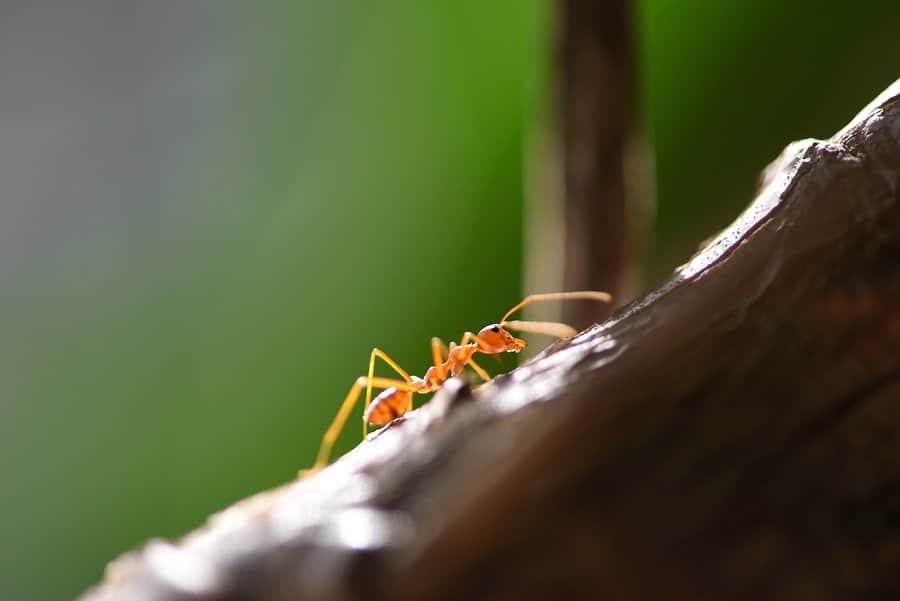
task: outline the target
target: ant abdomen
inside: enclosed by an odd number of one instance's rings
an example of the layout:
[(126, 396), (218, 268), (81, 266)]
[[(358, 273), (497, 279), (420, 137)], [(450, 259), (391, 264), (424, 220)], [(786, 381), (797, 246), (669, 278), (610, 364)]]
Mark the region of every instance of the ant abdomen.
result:
[(387, 388), (374, 398), (365, 412), (364, 419), (369, 423), (375, 425), (382, 425), (389, 422), (403, 414), (409, 410), (412, 400), (412, 392), (399, 390), (396, 388)]

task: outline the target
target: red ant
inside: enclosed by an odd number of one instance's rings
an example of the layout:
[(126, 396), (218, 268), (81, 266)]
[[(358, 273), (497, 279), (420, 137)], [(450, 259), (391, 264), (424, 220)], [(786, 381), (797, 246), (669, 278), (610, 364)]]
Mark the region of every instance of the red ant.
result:
[[(448, 348), (439, 338), (431, 338), (432, 364), (422, 378), (411, 376), (383, 351), (375, 347), (371, 352), (368, 375), (357, 378), (341, 405), (335, 417), (324, 435), (313, 466), (309, 472), (315, 472), (327, 465), (331, 450), (363, 388), (367, 389), (363, 418), (363, 439), (367, 434), (367, 424), (383, 425), (412, 409), (414, 394), (425, 394), (438, 390), (450, 376), (458, 376), (468, 364), (485, 382), (492, 378), (473, 359), (475, 352), (493, 355), (505, 352), (518, 353), (527, 346), (526, 341), (515, 337), (506, 330), (510, 329), (565, 338), (575, 335), (576, 330), (567, 324), (555, 322), (521, 321), (506, 321), (511, 314), (532, 303), (553, 300), (573, 300), (577, 299), (610, 302), (612, 298), (608, 293), (596, 291), (577, 291), (529, 295), (504, 314), (499, 323), (487, 325), (476, 334), (466, 331), (459, 344), (452, 342)], [(375, 358), (379, 357), (401, 376), (402, 380), (374, 376)], [(384, 389), (372, 400), (372, 388)]]

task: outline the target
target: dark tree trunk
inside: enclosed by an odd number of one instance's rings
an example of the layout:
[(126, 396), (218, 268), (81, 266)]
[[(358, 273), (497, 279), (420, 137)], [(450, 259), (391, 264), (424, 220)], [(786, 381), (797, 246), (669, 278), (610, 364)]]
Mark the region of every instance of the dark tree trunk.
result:
[(322, 473), (251, 498), (212, 518), (208, 525), (176, 543), (155, 542), (113, 564), (104, 583), (82, 599), (210, 600), (383, 599), (800, 599), (897, 598), (900, 591), (900, 80), (831, 140), (795, 143), (768, 169), (761, 192), (745, 213), (662, 286), (598, 326), (553, 347), (528, 364), (472, 392), (454, 379), (428, 404), (389, 425)]
[[(633, 48), (630, 1), (618, 0), (601, 2), (580, 0), (561, 0), (561, 11), (559, 97), (564, 169), (565, 257), (564, 287), (569, 290), (606, 290), (619, 300), (629, 287), (629, 269), (633, 268), (629, 255), (631, 221), (627, 206), (625, 174), (626, 149), (633, 121)], [(570, 302), (564, 306), (564, 320), (582, 327), (608, 316), (609, 307), (588, 302)]]

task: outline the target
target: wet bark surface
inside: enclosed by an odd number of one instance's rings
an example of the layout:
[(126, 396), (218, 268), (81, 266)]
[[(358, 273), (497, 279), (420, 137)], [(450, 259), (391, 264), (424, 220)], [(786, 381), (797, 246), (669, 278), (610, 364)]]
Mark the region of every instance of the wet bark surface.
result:
[(884, 598), (900, 596), (900, 80), (829, 140), (795, 142), (767, 169), (758, 196), (744, 213), (661, 286), (604, 322), (548, 349), (529, 363), (474, 390), (453, 379), (428, 404), (385, 427), (323, 472), (238, 503), (177, 543), (155, 541), (111, 564), (104, 582), (82, 600), (409, 599), (596, 599), (823, 599)]

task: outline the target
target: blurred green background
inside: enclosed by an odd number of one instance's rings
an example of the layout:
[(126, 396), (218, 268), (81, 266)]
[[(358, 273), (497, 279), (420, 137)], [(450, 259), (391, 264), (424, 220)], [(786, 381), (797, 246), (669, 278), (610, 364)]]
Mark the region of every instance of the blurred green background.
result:
[[(546, 109), (552, 9), (546, 1), (450, 2), (172, 2), (89, 0), (8, 3), (0, 12), (0, 132), (0, 330), (2, 517), (0, 599), (69, 599), (100, 578), (106, 561), (154, 536), (177, 537), (235, 500), (290, 479), (312, 460), (319, 438), (354, 377), (365, 371), (369, 349), (377, 344), (415, 374), (425, 370), (430, 335), (449, 338), (493, 320), (522, 295), (524, 166)], [(686, 259), (700, 240), (726, 224), (751, 197), (758, 173), (790, 139), (828, 136), (900, 74), (900, 3), (656, 1), (639, 2), (635, 15), (643, 120), (655, 167), (656, 209), (646, 242), (648, 283)], [(350, 448), (358, 435), (355, 420), (339, 450)]]

